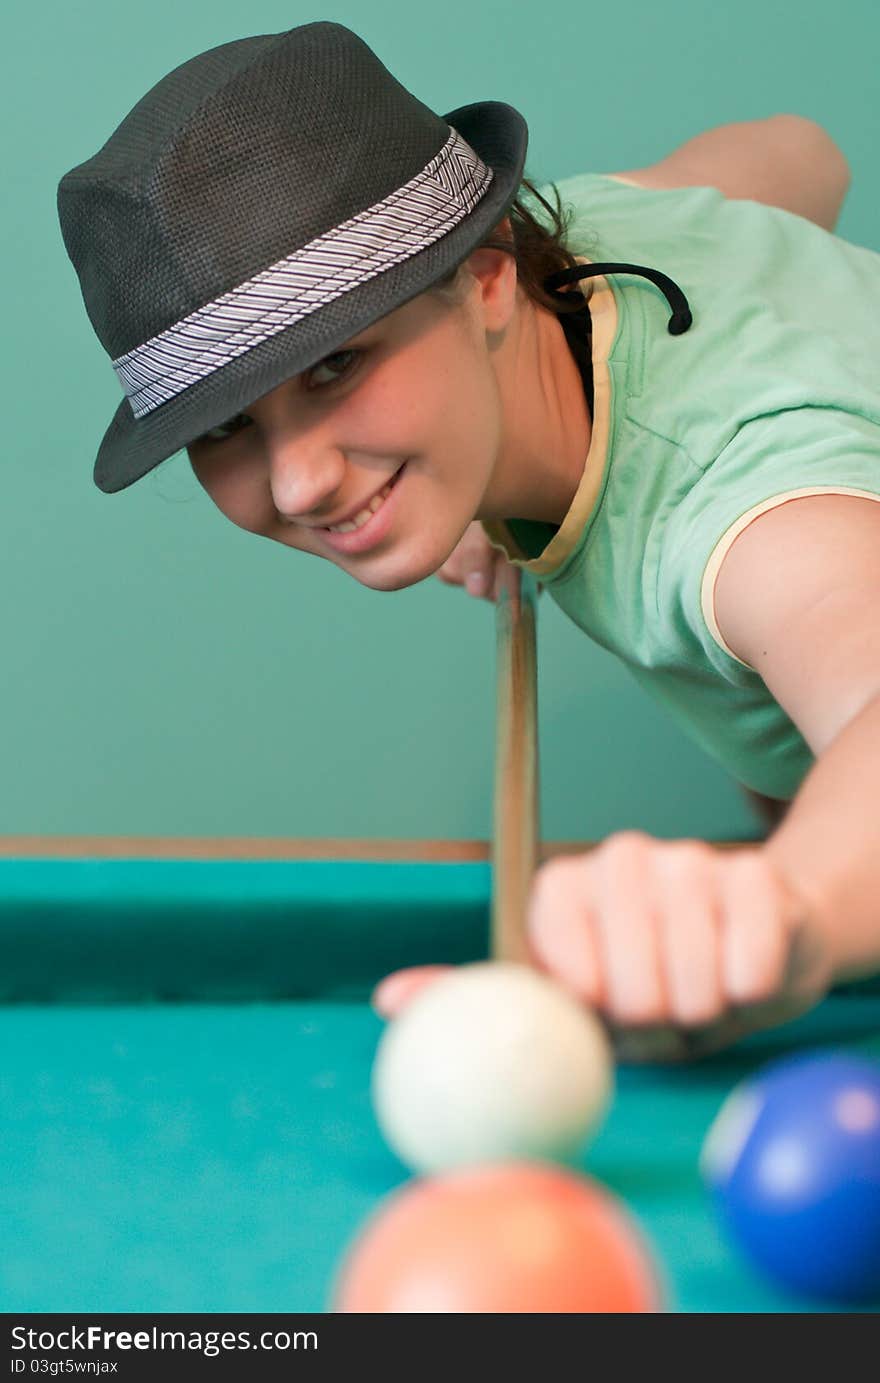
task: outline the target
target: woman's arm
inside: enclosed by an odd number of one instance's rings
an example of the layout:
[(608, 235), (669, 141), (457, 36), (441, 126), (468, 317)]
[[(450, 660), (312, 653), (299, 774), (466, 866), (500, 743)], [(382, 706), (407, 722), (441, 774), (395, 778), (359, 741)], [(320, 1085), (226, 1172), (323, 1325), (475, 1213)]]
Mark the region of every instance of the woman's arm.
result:
[(880, 729), (880, 693), (849, 722), (826, 749), (807, 776), (781, 824), (763, 847), (769, 858), (812, 907), (816, 923), (826, 938), (833, 981), (841, 982), (880, 972)]
[(781, 114), (762, 119), (728, 124), (705, 131), (678, 147), (662, 160), (648, 167), (611, 175), (650, 188), (673, 188), (687, 186), (713, 186), (730, 198), (753, 200), (795, 213), (833, 232), (851, 181), (851, 171), (842, 150), (818, 123), (801, 115)]
[(814, 908), (815, 918), (827, 940), (834, 980), (880, 971), (880, 587), (880, 502), (852, 496), (820, 495), (788, 501), (760, 516), (740, 534), (725, 557), (715, 586), (715, 613), (722, 636), (735, 653), (760, 673), (771, 693), (789, 714), (818, 758), (782, 821), (763, 847), (769, 859)]
[[(753, 1031), (777, 1026), (814, 1006), (834, 983), (880, 971), (880, 545), (880, 502), (837, 494), (797, 498), (761, 514), (734, 540), (724, 559), (715, 586), (715, 619), (728, 646), (759, 673), (818, 756), (781, 824), (767, 842), (730, 851), (695, 839), (660, 840), (638, 831), (618, 831), (587, 852), (550, 859), (537, 869), (528, 901), (528, 940), (533, 961), (608, 1019), (624, 1060), (678, 1061), (715, 1052)], [(399, 1009), (434, 970), (396, 976), (374, 1001), (385, 1017)]]

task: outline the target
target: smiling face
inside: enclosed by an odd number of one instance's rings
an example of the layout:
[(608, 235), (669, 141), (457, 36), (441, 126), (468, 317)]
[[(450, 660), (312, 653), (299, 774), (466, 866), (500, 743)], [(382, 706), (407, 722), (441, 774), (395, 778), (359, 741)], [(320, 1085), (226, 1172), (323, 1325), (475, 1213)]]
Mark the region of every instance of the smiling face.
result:
[[(517, 363), (521, 354), (517, 323), (534, 308), (517, 285), (515, 260), (502, 250), (476, 250), (462, 267), (452, 294), (423, 293), (370, 326), (308, 370), (283, 382), (237, 415), (186, 447), (196, 478), (220, 510), (242, 529), (334, 562), (367, 587), (388, 592), (412, 585), (435, 572), (445, 562), (474, 518), (503, 517), (522, 496), (516, 493), (516, 472), (524, 468), (504, 439), (517, 435)], [(337, 535), (326, 531), (368, 506), (406, 463), (389, 499), (360, 532)], [(540, 310), (563, 340), (554, 314)], [(525, 371), (533, 373), (530, 351), (525, 353)]]

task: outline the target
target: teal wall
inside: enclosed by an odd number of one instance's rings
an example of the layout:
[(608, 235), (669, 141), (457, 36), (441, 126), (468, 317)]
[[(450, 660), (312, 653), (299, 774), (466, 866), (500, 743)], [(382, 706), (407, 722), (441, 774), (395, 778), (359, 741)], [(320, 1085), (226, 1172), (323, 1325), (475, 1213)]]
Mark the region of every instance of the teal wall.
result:
[[(789, 111), (817, 118), (843, 146), (854, 180), (837, 233), (880, 250), (877, 77), (880, 10), (866, 0), (829, 9), (815, 0), (707, 5), (701, 0), (598, 6), (559, 0), (549, 7), (449, 0), (428, 20), (410, 0), (314, 7), (288, 3), (154, 0), (146, 7), (96, 0), (81, 8), (54, 2), (17, 8), (4, 26), (3, 91), (5, 285), (3, 501), (0, 514), (3, 572), (0, 833), (487, 837), (491, 828), (494, 716), (494, 608), (432, 578), (406, 591), (380, 594), (358, 586), (338, 569), (238, 530), (215, 510), (190, 473), (185, 455), (120, 495), (103, 496), (90, 479), (96, 449), (121, 396), (111, 365), (90, 327), (58, 227), (54, 198), (60, 175), (95, 152), (138, 98), (167, 71), (205, 47), (328, 17), (357, 30), (405, 85), (438, 112), (481, 98), (506, 100), (524, 112), (532, 132), (526, 174), (538, 183), (589, 167), (601, 172), (644, 165), (708, 126)], [(605, 651), (590, 644), (545, 596), (541, 599), (539, 648), (543, 833), (550, 838), (595, 838), (624, 827), (718, 839), (754, 831), (755, 819), (725, 775), (670, 722)]]

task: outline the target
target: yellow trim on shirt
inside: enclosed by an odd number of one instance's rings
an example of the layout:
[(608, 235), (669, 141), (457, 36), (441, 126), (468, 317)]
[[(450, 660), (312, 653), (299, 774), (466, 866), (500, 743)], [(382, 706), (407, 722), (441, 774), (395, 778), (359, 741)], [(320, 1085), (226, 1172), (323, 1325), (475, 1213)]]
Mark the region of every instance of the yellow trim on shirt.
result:
[(716, 582), (723, 560), (735, 540), (746, 527), (760, 515), (790, 500), (815, 495), (840, 494), (866, 498), (880, 501), (880, 494), (852, 487), (834, 486), (807, 487), (780, 493), (752, 507), (727, 529), (713, 550), (706, 565), (701, 586), (701, 603), (703, 616), (714, 640), (723, 651), (748, 670), (755, 671), (750, 665), (739, 658), (727, 644), (722, 635), (716, 619), (714, 599)]

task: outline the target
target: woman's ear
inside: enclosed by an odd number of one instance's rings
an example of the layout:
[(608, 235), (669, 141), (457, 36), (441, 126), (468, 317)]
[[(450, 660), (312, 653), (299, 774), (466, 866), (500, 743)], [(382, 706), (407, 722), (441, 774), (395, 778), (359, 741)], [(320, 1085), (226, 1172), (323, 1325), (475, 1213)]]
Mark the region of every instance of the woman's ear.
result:
[(465, 263), (466, 268), (478, 285), (482, 305), (484, 326), (490, 330), (500, 330), (506, 327), (514, 310), (518, 280), (516, 260), (513, 254), (504, 250), (487, 247), (481, 247), (471, 253)]

